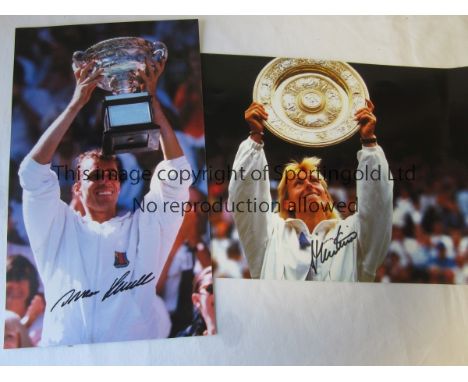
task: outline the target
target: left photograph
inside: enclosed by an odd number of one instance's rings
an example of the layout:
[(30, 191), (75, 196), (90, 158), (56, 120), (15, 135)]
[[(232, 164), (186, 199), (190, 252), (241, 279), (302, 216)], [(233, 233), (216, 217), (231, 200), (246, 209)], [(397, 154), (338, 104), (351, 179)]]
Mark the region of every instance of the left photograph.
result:
[(197, 19), (27, 28), (16, 29), (13, 82), (9, 188), (4, 348), (39, 347), (216, 334), (208, 220), (206, 213), (190, 207), (207, 199), (206, 179), (192, 176), (205, 170), (205, 143), (198, 26)]

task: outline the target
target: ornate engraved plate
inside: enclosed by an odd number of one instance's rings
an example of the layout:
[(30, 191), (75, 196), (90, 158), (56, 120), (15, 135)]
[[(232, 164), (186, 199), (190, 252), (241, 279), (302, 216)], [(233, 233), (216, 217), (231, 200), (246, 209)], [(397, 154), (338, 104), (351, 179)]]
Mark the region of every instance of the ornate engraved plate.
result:
[(101, 68), (103, 69), (103, 78), (98, 85), (102, 89), (113, 92), (114, 94), (131, 93), (135, 91), (138, 84), (136, 80), (136, 70), (145, 68), (145, 59), (161, 61), (167, 60), (168, 54), (168, 50), (164, 43), (160, 42), (151, 42), (142, 38), (134, 37), (120, 37), (99, 42), (89, 48), (85, 51), (78, 51), (73, 53), (73, 66), (74, 70), (78, 67), (88, 63), (93, 60), (97, 63), (94, 70)]
[(267, 64), (258, 75), (254, 86), (253, 101), (263, 104), (269, 116), (264, 125), (278, 137), (291, 143), (309, 147), (322, 147), (335, 144), (350, 138), (360, 127), (354, 119), (355, 112), (359, 109), (365, 107), (365, 100), (369, 98), (368, 90), (362, 78), (350, 65), (344, 62), (307, 59), (283, 58), (276, 58)]

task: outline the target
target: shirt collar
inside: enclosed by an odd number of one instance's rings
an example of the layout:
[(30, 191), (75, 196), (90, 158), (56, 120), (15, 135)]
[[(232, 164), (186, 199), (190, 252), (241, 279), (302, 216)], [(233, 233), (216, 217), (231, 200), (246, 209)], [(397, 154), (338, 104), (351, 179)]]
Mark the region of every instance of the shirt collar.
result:
[[(303, 232), (307, 235), (312, 235), (307, 226), (303, 220), (294, 218), (289, 218), (285, 220), (286, 224), (294, 229), (298, 235)], [(326, 219), (328, 220), (323, 220), (315, 227), (314, 232), (318, 234), (326, 233), (335, 226), (339, 219)]]
[(91, 219), (92, 218), (88, 215), (82, 216), (80, 215), (84, 222), (85, 221), (87, 223), (93, 223), (98, 225), (105, 224), (111, 224), (111, 225), (119, 223), (128, 218), (131, 213), (129, 212), (128, 212), (123, 215), (118, 215), (102, 223), (97, 222)]

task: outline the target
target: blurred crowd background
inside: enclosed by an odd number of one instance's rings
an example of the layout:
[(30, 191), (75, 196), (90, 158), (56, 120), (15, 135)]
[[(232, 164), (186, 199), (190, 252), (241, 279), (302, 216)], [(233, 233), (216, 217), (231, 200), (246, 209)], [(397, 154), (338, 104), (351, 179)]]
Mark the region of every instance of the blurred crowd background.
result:
[[(384, 262), (377, 272), (376, 282), (406, 282), (429, 283), (468, 284), (468, 172), (466, 167), (455, 161), (448, 163), (432, 166), (416, 156), (397, 163), (390, 161), (390, 167), (395, 178), (400, 171), (416, 175), (414, 180), (394, 179), (394, 203), (392, 240)], [(211, 213), (212, 239), (212, 253), (216, 277), (241, 278), (250, 278), (247, 263), (243, 254), (232, 216), (228, 211), (217, 213)], [(353, 207), (356, 200), (356, 190), (355, 183), (345, 186), (335, 180), (329, 183), (329, 190), (335, 202), (344, 202)], [(221, 184), (210, 184), (210, 195), (213, 201), (221, 197), (226, 201), (228, 196), (228, 181)], [(271, 194), (276, 201), (278, 180), (271, 179)], [(351, 213), (346, 207), (341, 215), (344, 219)], [(223, 155), (214, 159), (219, 163), (223, 162)], [(359, 212), (359, 203), (366, 202), (360, 199), (357, 204)], [(350, 170), (342, 167), (339, 171)], [(227, 162), (219, 165), (227, 167)]]
[[(43, 28), (23, 28), (16, 31), (13, 87), (8, 220), (7, 267), (5, 347), (37, 346), (40, 342), (43, 312), (47, 307), (40, 278), (35, 267), (35, 263), (23, 222), (21, 190), (17, 174), (19, 165), (45, 130), (64, 109), (71, 98), (75, 87), (71, 58), (74, 51), (83, 50), (101, 41), (112, 38), (128, 36), (163, 42), (168, 46), (169, 57), (164, 74), (160, 78), (157, 95), (193, 169), (197, 170), (205, 167), (205, 146), (198, 27), (197, 20), (102, 24)], [(214, 318), (208, 219), (204, 214), (194, 212), (187, 214), (155, 292), (155, 298), (162, 299), (160, 315), (171, 322), (167, 337), (212, 334), (214, 330)], [(77, 154), (101, 146), (102, 130), (101, 103), (106, 93), (97, 87), (90, 101), (80, 113), (60, 145), (53, 160), (53, 165), (66, 165), (72, 170)], [(128, 153), (117, 155), (124, 170), (153, 170), (163, 156), (159, 151), (136, 154)], [(135, 184), (129, 179), (122, 184), (118, 205), (119, 215), (133, 209), (133, 199), (140, 200), (149, 188), (149, 183), (142, 180)], [(207, 198), (207, 185), (203, 179), (191, 187), (190, 194), (191, 201), (201, 201)], [(73, 204), (71, 189), (74, 179), (59, 176), (62, 200)]]
[[(249, 133), (242, 116), (250, 103), (255, 77), (271, 58), (213, 55), (202, 55), (202, 66), (199, 57), (198, 26), (196, 21), (180, 21), (103, 24), (97, 25), (17, 29), (16, 34), (12, 111), (7, 254), (7, 283), (5, 347), (36, 346), (40, 344), (41, 318), (47, 303), (43, 297), (43, 286), (35, 268), (22, 217), (21, 192), (17, 176), (18, 166), (43, 132), (65, 107), (72, 95), (75, 84), (71, 67), (72, 54), (105, 39), (123, 36), (136, 36), (162, 41), (168, 46), (169, 60), (158, 87), (158, 96), (194, 171), (205, 168), (205, 138), (208, 167), (213, 170), (229, 168), (240, 143)], [(415, 180), (395, 180), (392, 242), (384, 262), (377, 272), (376, 282), (402, 282), (468, 284), (468, 155), (466, 148), (468, 89), (463, 86), (468, 78), (468, 71), (389, 67), (368, 65), (353, 65), (364, 78), (376, 108), (378, 137), (395, 176), (401, 171), (414, 169)], [(215, 277), (251, 278), (230, 212), (212, 212), (208, 215), (198, 212), (188, 212), (157, 287), (155, 298), (163, 299), (165, 308), (159, 314), (169, 317), (171, 324), (168, 337), (210, 334), (215, 330), (211, 265)], [(57, 151), (52, 164), (72, 166), (78, 153), (100, 146), (102, 134), (101, 105), (105, 92), (97, 88), (90, 102), (79, 115)], [(361, 145), (355, 137), (338, 145), (312, 153), (307, 149), (287, 144), (267, 133), (265, 138), (267, 159), (272, 166), (308, 155), (317, 155), (323, 158), (323, 165), (330, 169), (351, 170), (357, 167), (356, 154)], [(190, 188), (191, 202), (227, 200), (228, 179), (207, 184), (204, 177)], [(161, 152), (118, 155), (124, 170), (152, 169), (161, 158)], [(144, 181), (132, 186), (129, 179), (122, 187), (118, 209), (122, 214), (133, 207), (134, 198), (140, 199), (150, 186)], [(328, 186), (335, 201), (354, 202), (356, 197), (354, 183), (331, 181)], [(62, 200), (72, 204), (71, 186), (74, 180), (60, 177)], [(271, 193), (275, 199), (278, 179), (271, 176)], [(203, 106), (205, 113), (206, 137), (203, 125)], [(203, 101), (200, 82), (203, 71)]]
[[(468, 68), (446, 69), (415, 68), (360, 64), (352, 64), (365, 81), (374, 104), (377, 118), (376, 134), (389, 162), (394, 178), (394, 203), (392, 240), (384, 262), (377, 272), (376, 282), (468, 284), (468, 153), (466, 146), (468, 131), (468, 87)], [(208, 166), (214, 169), (226, 169), (232, 164), (239, 145), (248, 135), (248, 127), (244, 120), (244, 112), (252, 101), (252, 91), (258, 73), (272, 58), (262, 57), (217, 55), (202, 55)], [(323, 158), (322, 167), (343, 174), (357, 169), (356, 154), (361, 147), (357, 135), (337, 145), (314, 150), (286, 143), (266, 131), (264, 149), (270, 168), (281, 167), (292, 159), (300, 160), (305, 156), (315, 155)], [(216, 277), (250, 278), (249, 271), (231, 214), (225, 211), (210, 214), (212, 234), (212, 256)], [(329, 187), (335, 202), (356, 202), (356, 184), (343, 178), (330, 180)], [(228, 196), (228, 179), (220, 185), (213, 181), (209, 186), (209, 195), (213, 202), (221, 197), (226, 201)], [(276, 201), (276, 189), (280, 178), (275, 170), (270, 176), (272, 198)], [(366, 200), (358, 200), (358, 207)], [(342, 216), (349, 216), (348, 210)]]

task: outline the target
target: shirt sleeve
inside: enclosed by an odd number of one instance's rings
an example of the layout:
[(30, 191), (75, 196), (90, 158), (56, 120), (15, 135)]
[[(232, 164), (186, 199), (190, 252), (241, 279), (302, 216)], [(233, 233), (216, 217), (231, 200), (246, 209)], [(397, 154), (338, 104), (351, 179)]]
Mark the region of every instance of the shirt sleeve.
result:
[(23, 189), (23, 212), (25, 224), (28, 236), (39, 270), (44, 267), (44, 262), (47, 260), (54, 261), (65, 224), (68, 207), (60, 198), (60, 189), (56, 172), (52, 171), (49, 164), (44, 165), (40, 164), (30, 157), (28, 155), (20, 165), (19, 174), (20, 183)]
[[(273, 214), (271, 207), (270, 185), (268, 172), (264, 172), (267, 162), (263, 149), (263, 144), (259, 144), (248, 138), (240, 144), (233, 166), (233, 173), (237, 176), (232, 176), (229, 186), (229, 196), (228, 200), (229, 208), (233, 209), (234, 219), (244, 251), (246, 255), (250, 272), (252, 278), (259, 278), (261, 273), (269, 238), (272, 232), (273, 222)], [(269, 207), (267, 212), (258, 212), (258, 207), (263, 202), (267, 202)], [(258, 206), (257, 211), (254, 213), (254, 205)], [(254, 169), (259, 171), (253, 174)], [(250, 202), (250, 210), (247, 206)]]
[(385, 154), (380, 146), (364, 147), (358, 153), (358, 174), (365, 174), (362, 180), (357, 180), (357, 187), (358, 209), (357, 215), (358, 233), (358, 277), (360, 281), (373, 281), (377, 270), (386, 255), (391, 240), (393, 201), (393, 182)]
[[(160, 253), (151, 255), (156, 257), (156, 263), (155, 273), (156, 279), (158, 279), (173, 244), (177, 235), (183, 220), (183, 212), (184, 204), (189, 201), (189, 188), (191, 184), (191, 168), (185, 156), (173, 159), (161, 161), (157, 166), (151, 180), (149, 192), (145, 195), (143, 203), (146, 209), (146, 212), (138, 210), (139, 228), (140, 236), (145, 244), (154, 240), (155, 236), (155, 232), (159, 231), (161, 240)], [(155, 207), (158, 211), (153, 211)]]

